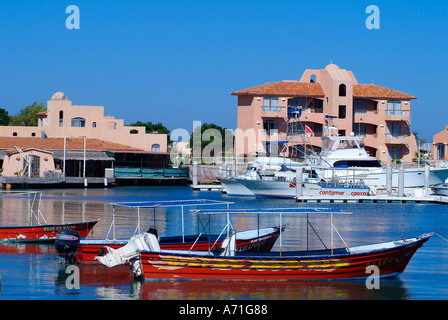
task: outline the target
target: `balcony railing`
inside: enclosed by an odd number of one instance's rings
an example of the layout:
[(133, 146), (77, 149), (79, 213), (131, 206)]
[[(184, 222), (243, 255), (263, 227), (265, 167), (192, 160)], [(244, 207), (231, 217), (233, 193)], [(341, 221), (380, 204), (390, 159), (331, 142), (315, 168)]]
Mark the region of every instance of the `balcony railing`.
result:
[(396, 134), (386, 133), (386, 139), (405, 139), (409, 137), (409, 134)]
[(283, 109), (279, 107), (263, 106), (262, 109), (263, 112), (281, 112), (282, 110)]
[(304, 113), (323, 113), (323, 108), (315, 108), (307, 107), (309, 108), (304, 109)]
[(409, 110), (386, 110), (386, 115), (407, 115), (409, 112)]

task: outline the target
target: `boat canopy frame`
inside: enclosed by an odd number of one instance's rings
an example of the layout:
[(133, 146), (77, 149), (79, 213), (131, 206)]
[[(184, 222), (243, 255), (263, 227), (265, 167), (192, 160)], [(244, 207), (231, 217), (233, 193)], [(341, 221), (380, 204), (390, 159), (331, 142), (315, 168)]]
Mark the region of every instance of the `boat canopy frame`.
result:
[(141, 233), (140, 214), (140, 209), (153, 209), (153, 220), (155, 225), (155, 209), (160, 208), (181, 207), (182, 235), (182, 241), (185, 242), (184, 215), (184, 211), (185, 207), (196, 206), (199, 211), (199, 206), (226, 205), (228, 211), (230, 204), (234, 204), (234, 202), (226, 201), (215, 200), (205, 199), (190, 199), (186, 200), (165, 200), (159, 201), (155, 200), (151, 201), (125, 202), (119, 202), (109, 203), (112, 207), (112, 221), (110, 226), (106, 235), (106, 240), (112, 230), (113, 240), (116, 240), (115, 227), (115, 207), (124, 207), (137, 209), (137, 225), (133, 235)]
[[(353, 212), (346, 212), (339, 209), (315, 208), (279, 208), (257, 209), (248, 208), (250, 209), (232, 209), (222, 210), (218, 209), (194, 210), (189, 211), (193, 213), (206, 215), (221, 214), (226, 214), (227, 216), (228, 226), (230, 222), (229, 217), (230, 214), (257, 214), (257, 223), (259, 226), (259, 214), (279, 214), (279, 225), (282, 229), (282, 215), (290, 213), (297, 214), (306, 214), (307, 226), (307, 251), (309, 250), (308, 243), (308, 226), (311, 226), (313, 231), (327, 250), (327, 247), (309, 220), (309, 214), (330, 214), (330, 243), (331, 256), (334, 256), (334, 231), (337, 234), (344, 244), (345, 248), (350, 252), (350, 250), (344, 239), (340, 234), (333, 222), (333, 214), (349, 215)], [(280, 243), (279, 248), (281, 258), (282, 250), (282, 232), (280, 232), (279, 239)], [(227, 232), (229, 235), (229, 228)]]

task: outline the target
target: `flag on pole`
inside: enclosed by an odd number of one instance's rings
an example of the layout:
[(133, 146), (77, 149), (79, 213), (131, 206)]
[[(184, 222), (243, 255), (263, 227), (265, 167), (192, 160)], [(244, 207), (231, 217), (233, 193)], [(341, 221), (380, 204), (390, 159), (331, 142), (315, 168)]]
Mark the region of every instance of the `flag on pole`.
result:
[(306, 133), (313, 133), (312, 129), (307, 125), (305, 125), (305, 129)]

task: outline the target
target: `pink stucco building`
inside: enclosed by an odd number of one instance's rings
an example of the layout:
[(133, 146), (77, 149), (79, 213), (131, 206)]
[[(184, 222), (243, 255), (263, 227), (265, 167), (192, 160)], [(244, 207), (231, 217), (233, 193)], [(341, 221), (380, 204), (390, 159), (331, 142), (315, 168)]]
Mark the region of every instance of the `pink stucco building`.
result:
[[(65, 176), (78, 177), (104, 177), (106, 169), (113, 168), (116, 176), (119, 167), (136, 169), (140, 172), (145, 168), (165, 168), (168, 158), (166, 134), (146, 133), (144, 127), (125, 126), (123, 120), (104, 115), (104, 106), (89, 106), (73, 105), (64, 93), (56, 92), (47, 103), (47, 110), (38, 114), (38, 126), (0, 126), (0, 175), (4, 177), (25, 176), (24, 172), (28, 171), (29, 177), (41, 177), (48, 173), (62, 170)], [(24, 168), (31, 160), (30, 171)]]
[(43, 133), (47, 138), (79, 137), (83, 137), (101, 140), (126, 145), (146, 151), (161, 152), (167, 152), (167, 134), (145, 133), (145, 127), (138, 127), (124, 126), (124, 119), (117, 119), (112, 116), (104, 116), (104, 106), (90, 106), (74, 105), (63, 92), (56, 92), (47, 103), (47, 110), (38, 114), (38, 127), (9, 126), (0, 126), (0, 137), (42, 137)]
[[(407, 93), (374, 84), (359, 84), (352, 71), (342, 69), (333, 63), (321, 70), (307, 69), (299, 80), (285, 80), (268, 83), (230, 93), (238, 97), (238, 115), (235, 148), (237, 155), (245, 154), (252, 155), (258, 152), (263, 152), (270, 142), (289, 141), (287, 146), (303, 143), (303, 137), (286, 137), (288, 117), (288, 113), (296, 107), (302, 107), (301, 121), (305, 129), (302, 135), (306, 135), (307, 144), (318, 151), (322, 146), (321, 138), (329, 126), (336, 127), (340, 136), (348, 135), (352, 132), (365, 138), (365, 149), (373, 156), (386, 163), (396, 158), (404, 162), (411, 162), (417, 150), (417, 143), (410, 130), (410, 122), (411, 100), (417, 98)], [(255, 138), (248, 132), (255, 132)]]
[(444, 130), (441, 131), (433, 136), (433, 143), (431, 151), (432, 158), (435, 160), (448, 160), (448, 150), (447, 146), (448, 142), (448, 126), (446, 126)]

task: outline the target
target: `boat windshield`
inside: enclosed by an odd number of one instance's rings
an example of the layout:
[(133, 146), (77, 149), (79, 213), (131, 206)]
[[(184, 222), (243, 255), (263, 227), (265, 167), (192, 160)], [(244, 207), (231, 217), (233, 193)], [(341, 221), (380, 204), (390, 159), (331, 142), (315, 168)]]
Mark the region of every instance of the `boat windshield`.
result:
[(330, 150), (341, 150), (354, 149), (363, 148), (365, 144), (364, 143), (363, 139), (346, 139), (342, 138), (334, 139), (324, 139), (323, 137), (323, 149)]
[(345, 167), (343, 168), (352, 167), (381, 167), (381, 165), (379, 161), (374, 159), (375, 160), (341, 160), (337, 161), (332, 165), (335, 167)]

